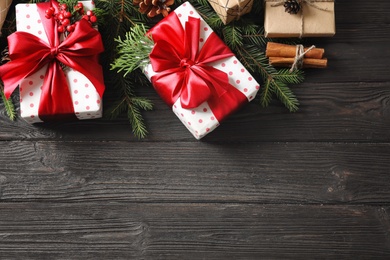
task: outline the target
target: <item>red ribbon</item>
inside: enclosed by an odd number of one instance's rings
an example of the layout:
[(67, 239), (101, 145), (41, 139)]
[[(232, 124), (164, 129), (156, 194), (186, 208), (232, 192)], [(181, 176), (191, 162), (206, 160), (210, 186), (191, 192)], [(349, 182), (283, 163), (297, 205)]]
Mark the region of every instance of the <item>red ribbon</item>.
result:
[(44, 121), (57, 119), (60, 115), (61, 119), (76, 119), (69, 88), (66, 77), (61, 67), (60, 63), (77, 71), (85, 75), (92, 82), (101, 98), (105, 90), (102, 69), (98, 61), (98, 54), (104, 50), (101, 38), (99, 32), (92, 28), (88, 21), (81, 19), (76, 25), (74, 32), (70, 33), (66, 39), (60, 43), (56, 22), (52, 19), (45, 18), (45, 11), (52, 6), (58, 11), (58, 2), (54, 1), (37, 4), (39, 14), (47, 36), (49, 44), (34, 35), (24, 32), (16, 32), (8, 37), (9, 50), (11, 61), (0, 67), (0, 76), (4, 83), (4, 93), (8, 99), (22, 80), (36, 72), (44, 66), (48, 64), (42, 88), (41, 99), (39, 107), (39, 117)]
[(228, 74), (213, 67), (209, 63), (217, 61), (234, 56), (230, 50), (218, 37), (213, 31), (209, 36), (200, 51), (199, 49), (200, 33), (200, 19), (191, 16), (185, 24), (184, 30), (177, 15), (173, 12), (149, 31), (155, 44), (150, 56), (150, 60), (153, 70), (158, 73), (152, 77), (151, 80), (154, 87), (161, 97), (168, 105), (172, 106), (180, 96), (181, 107), (188, 109), (195, 108), (207, 101), (217, 119), (220, 120), (237, 108), (247, 100), (246, 96), (229, 83)]

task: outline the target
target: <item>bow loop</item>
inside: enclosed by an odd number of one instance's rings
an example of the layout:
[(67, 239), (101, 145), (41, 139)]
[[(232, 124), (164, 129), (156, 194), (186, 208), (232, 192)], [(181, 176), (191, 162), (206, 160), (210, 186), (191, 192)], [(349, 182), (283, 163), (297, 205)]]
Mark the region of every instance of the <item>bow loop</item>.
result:
[[(183, 33), (183, 27), (175, 13), (172, 13), (150, 31), (154, 41), (155, 45), (150, 55), (150, 61), (153, 69), (157, 74), (151, 77), (152, 84), (167, 104), (173, 105), (179, 97), (183, 108), (194, 108), (209, 100), (213, 95), (218, 97), (224, 94), (230, 86), (228, 76), (223, 72), (216, 69), (208, 64), (211, 62), (234, 56), (228, 47), (212, 32), (200, 50), (199, 51), (200, 28), (200, 18), (189, 17), (184, 26), (185, 29)], [(169, 30), (171, 36), (166, 39), (166, 35), (162, 34)]]

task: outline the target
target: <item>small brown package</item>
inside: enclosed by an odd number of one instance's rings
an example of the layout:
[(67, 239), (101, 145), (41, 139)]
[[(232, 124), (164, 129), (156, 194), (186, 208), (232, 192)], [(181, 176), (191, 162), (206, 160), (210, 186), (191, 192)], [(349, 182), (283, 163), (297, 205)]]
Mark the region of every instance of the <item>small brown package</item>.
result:
[(284, 6), (283, 7), (284, 0), (265, 0), (265, 18), (264, 22), (265, 36), (277, 38), (286, 37), (332, 37), (335, 33), (335, 23), (334, 0), (301, 0), (301, 10), (296, 14), (290, 14), (286, 12)]
[(250, 12), (252, 8), (253, 2), (255, 0), (208, 0), (211, 5), (219, 16), (224, 24), (227, 24), (233, 20), (237, 20), (238, 19), (243, 15)]
[(0, 30), (1, 30), (7, 15), (7, 13), (12, 2), (12, 0), (0, 0)]

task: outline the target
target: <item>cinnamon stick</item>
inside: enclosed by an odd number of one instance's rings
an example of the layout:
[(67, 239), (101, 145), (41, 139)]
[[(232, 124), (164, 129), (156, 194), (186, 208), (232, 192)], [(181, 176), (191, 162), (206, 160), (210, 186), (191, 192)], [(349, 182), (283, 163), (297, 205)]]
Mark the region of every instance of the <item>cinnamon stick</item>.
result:
[[(266, 56), (269, 57), (289, 57), (294, 58), (296, 55), (296, 46), (271, 42), (267, 42), (266, 52)], [(304, 55), (305, 58), (322, 59), (325, 52), (326, 51), (322, 48), (313, 48)], [(304, 48), (305, 52), (308, 48)]]
[[(303, 61), (303, 68), (326, 68), (327, 66), (327, 60), (326, 58), (318, 59), (308, 58), (304, 58)], [(269, 63), (274, 66), (277, 67), (291, 67), (294, 62), (295, 58), (277, 57), (269, 57)]]

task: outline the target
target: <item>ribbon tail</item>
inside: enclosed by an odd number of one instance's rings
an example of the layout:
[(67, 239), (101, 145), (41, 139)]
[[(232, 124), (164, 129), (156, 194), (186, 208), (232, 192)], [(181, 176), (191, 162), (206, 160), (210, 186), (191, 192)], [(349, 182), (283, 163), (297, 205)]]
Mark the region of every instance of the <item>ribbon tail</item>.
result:
[(223, 95), (219, 97), (216, 95), (212, 95), (208, 101), (210, 107), (217, 120), (220, 122), (229, 115), (233, 113), (239, 109), (243, 104), (247, 103), (248, 99), (245, 95), (233, 86), (229, 84), (227, 87), (227, 91)]
[(72, 104), (72, 100), (68, 84), (64, 73), (60, 65), (56, 62), (52, 61), (49, 65), (45, 75), (44, 82), (42, 88), (41, 99), (38, 113), (40, 118), (44, 121), (54, 121), (77, 120), (74, 109)]
[(84, 57), (73, 57), (69, 58), (61, 54), (57, 55), (57, 59), (65, 65), (79, 72), (89, 79), (95, 88), (101, 98), (102, 98), (105, 90), (103, 71), (102, 66), (99, 64), (97, 55), (91, 57), (87, 59)]
[[(207, 100), (210, 107), (218, 121), (222, 121), (221, 120), (240, 108), (244, 104), (248, 101), (247, 97), (240, 91), (235, 87), (229, 83), (229, 80), (227, 74), (211, 66), (204, 65), (197, 67), (193, 68), (207, 83), (210, 87), (211, 92), (210, 96)], [(232, 108), (236, 108), (233, 111)]]
[[(152, 76), (151, 81), (153, 86), (157, 92), (164, 101), (166, 103), (171, 107), (180, 96), (182, 91), (182, 87), (185, 82), (185, 76), (182, 74), (186, 73), (180, 68), (174, 68), (162, 72)], [(169, 84), (166, 83), (169, 82)]]

